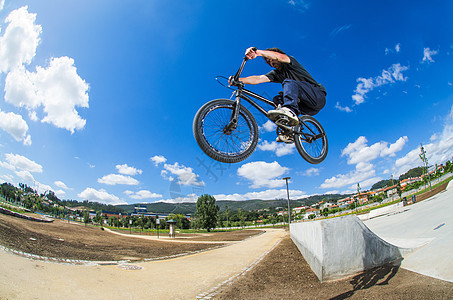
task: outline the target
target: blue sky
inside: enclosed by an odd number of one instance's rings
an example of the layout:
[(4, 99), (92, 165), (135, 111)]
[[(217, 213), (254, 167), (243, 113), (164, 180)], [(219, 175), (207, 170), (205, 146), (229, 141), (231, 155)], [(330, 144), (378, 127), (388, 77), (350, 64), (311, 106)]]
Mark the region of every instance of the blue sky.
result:
[[(220, 200), (274, 199), (287, 197), (283, 177), (290, 176), (290, 197), (297, 198), (317, 194), (355, 192), (358, 184), (365, 190), (381, 179), (396, 178), (411, 168), (421, 165), (419, 146), (423, 142), (430, 164), (441, 163), (453, 157), (453, 2), (447, 1), (377, 1), (303, 1), (293, 0), (225, 1), (147, 0), (125, 1), (6, 1), (0, 3), (0, 182), (25, 183), (42, 192), (52, 190), (62, 199), (89, 200), (112, 204), (164, 201), (172, 202), (195, 201), (198, 195), (208, 193)], [(207, 157), (198, 147), (192, 134), (192, 121), (197, 110), (208, 100), (231, 97), (231, 92), (214, 81), (217, 75), (233, 75), (241, 63), (246, 48), (252, 46), (260, 48), (279, 47), (297, 59), (328, 91), (326, 107), (315, 117), (323, 124), (329, 138), (329, 152), (325, 162), (312, 166), (301, 158), (294, 147), (275, 143), (275, 129), (256, 111), (251, 108), (260, 126), (260, 142), (255, 152), (245, 161), (231, 165), (219, 163)], [(247, 63), (243, 75), (266, 74), (270, 69), (260, 58)], [(269, 83), (248, 88), (270, 98), (280, 90), (280, 85)]]

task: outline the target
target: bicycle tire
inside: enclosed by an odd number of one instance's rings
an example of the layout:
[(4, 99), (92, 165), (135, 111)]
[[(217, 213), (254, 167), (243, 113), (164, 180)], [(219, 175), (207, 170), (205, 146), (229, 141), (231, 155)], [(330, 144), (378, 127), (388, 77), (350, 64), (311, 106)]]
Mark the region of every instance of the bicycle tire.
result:
[(199, 109), (195, 116), (193, 123), (193, 130), (194, 136), (200, 148), (210, 157), (220, 162), (227, 163), (236, 163), (244, 160), (252, 154), (256, 147), (258, 142), (258, 127), (255, 119), (251, 113), (245, 107), (241, 106), (239, 113), (238, 124), (236, 129), (229, 134), (224, 133), (225, 126), (229, 124), (231, 115), (237, 102), (226, 99), (217, 99), (206, 103)]
[(294, 137), (296, 148), (301, 156), (308, 162), (312, 164), (319, 164), (326, 158), (328, 150), (328, 143), (326, 134), (322, 126), (313, 116), (304, 115), (299, 118), (300, 122), (295, 129), (295, 133)]

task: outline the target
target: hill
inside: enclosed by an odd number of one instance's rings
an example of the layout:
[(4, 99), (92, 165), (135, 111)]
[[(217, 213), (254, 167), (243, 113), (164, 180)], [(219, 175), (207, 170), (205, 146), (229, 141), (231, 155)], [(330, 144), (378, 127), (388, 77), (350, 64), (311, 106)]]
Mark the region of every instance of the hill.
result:
[[(216, 203), (219, 207), (221, 211), (225, 211), (227, 205), (230, 211), (237, 211), (240, 209), (243, 211), (254, 211), (266, 209), (275, 209), (279, 207), (287, 207), (287, 199), (265, 200), (254, 199), (256, 200), (237, 201), (221, 200), (217, 200)], [(166, 214), (170, 213), (179, 214), (195, 214), (196, 210), (196, 203), (173, 203), (155, 202), (157, 203), (139, 204), (142, 206), (146, 206), (148, 212)], [(332, 194), (327, 195), (316, 195), (301, 199), (291, 200), (291, 207), (308, 206), (321, 201), (321, 200), (330, 201), (335, 201), (348, 196), (349, 195)], [(130, 205), (118, 205), (117, 207), (129, 213), (134, 211), (134, 207), (138, 204), (132, 204)]]

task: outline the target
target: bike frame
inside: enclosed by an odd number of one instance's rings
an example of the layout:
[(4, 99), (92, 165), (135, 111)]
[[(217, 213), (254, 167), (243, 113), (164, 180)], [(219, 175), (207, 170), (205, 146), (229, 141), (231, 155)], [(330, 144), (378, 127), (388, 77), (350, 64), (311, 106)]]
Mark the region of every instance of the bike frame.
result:
[(260, 106), (254, 101), (250, 98), (248, 96), (252, 97), (270, 105), (274, 107), (275, 109), (276, 105), (273, 102), (251, 91), (244, 88), (244, 83), (238, 81), (247, 60), (249, 60), (245, 57), (240, 67), (237, 72), (234, 76), (234, 82), (238, 82), (237, 87), (238, 85), (238, 88), (235, 93), (236, 95), (236, 103), (240, 105), (240, 100), (241, 98), (247, 101), (259, 111), (264, 114), (267, 115), (267, 111)]
[[(235, 84), (238, 88), (235, 92), (235, 105), (230, 122), (226, 127), (224, 131), (226, 133), (236, 129), (239, 112), (239, 108), (241, 104), (241, 99), (245, 100), (267, 117), (267, 111), (252, 99), (249, 97), (252, 97), (265, 103), (275, 108), (277, 107), (274, 102), (264, 97), (244, 88), (244, 83), (240, 82), (239, 79), (246, 62), (248, 59), (245, 57), (240, 67), (235, 75), (234, 74), (233, 80)], [(291, 127), (279, 124), (276, 124), (277, 126), (290, 131), (294, 130)]]

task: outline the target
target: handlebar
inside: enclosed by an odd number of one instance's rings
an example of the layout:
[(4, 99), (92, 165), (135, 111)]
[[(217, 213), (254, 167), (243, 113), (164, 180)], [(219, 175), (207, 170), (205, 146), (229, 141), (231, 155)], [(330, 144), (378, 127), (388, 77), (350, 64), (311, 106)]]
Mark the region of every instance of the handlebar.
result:
[(241, 65), (238, 70), (234, 76), (230, 76), (230, 78), (232, 77), (231, 83), (230, 81), (229, 83), (233, 86), (239, 86), (244, 84), (239, 80), (239, 79), (244, 67), (246, 62), (247, 62), (248, 58), (246, 57), (244, 57), (244, 58)]
[(246, 62), (249, 59), (246, 57), (244, 57), (243, 61), (240, 67), (236, 73), (233, 78), (235, 80), (233, 81), (238, 81), (239, 78), (242, 72)]
[[(229, 79), (229, 83), (234, 86), (239, 86), (244, 85), (243, 83), (239, 81), (239, 79), (245, 65), (245, 63), (249, 60), (246, 55), (243, 59), (242, 63), (235, 75), (230, 77), (230, 78), (232, 77), (231, 83)], [(258, 49), (255, 47), (251, 48), (255, 51)]]

